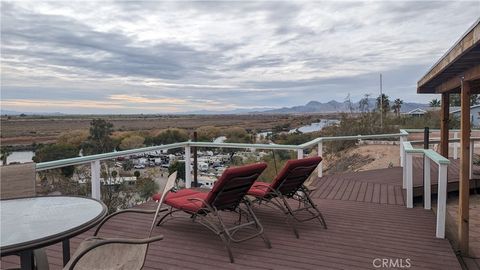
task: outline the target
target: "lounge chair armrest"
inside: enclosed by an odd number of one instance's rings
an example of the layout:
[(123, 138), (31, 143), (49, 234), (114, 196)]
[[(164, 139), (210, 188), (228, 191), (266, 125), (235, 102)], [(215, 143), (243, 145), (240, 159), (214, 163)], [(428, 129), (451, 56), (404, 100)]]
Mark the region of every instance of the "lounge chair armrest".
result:
[(278, 196), (282, 195), (276, 190), (271, 187), (271, 185), (260, 185), (256, 184), (258, 185), (253, 185), (253, 187), (257, 188), (261, 188), (266, 189), (270, 192), (271, 192), (277, 195)]
[[(107, 216), (103, 219), (97, 227), (94, 233), (94, 236), (98, 236), (97, 235), (103, 225), (111, 218), (120, 214), (129, 213), (134, 213), (151, 214), (155, 214), (156, 212), (156, 210), (137, 209), (126, 209), (124, 210), (118, 211)], [(164, 211), (167, 209), (164, 209), (160, 211)]]
[(120, 244), (139, 245), (148, 244), (157, 241), (161, 240), (164, 238), (162, 234), (157, 236), (149, 237), (150, 238), (138, 239), (115, 238), (109, 238), (103, 239), (97, 243), (93, 244), (81, 252), (74, 258), (71, 259), (73, 260), (70, 265), (69, 270), (73, 270), (75, 266), (82, 257), (89, 252), (94, 249), (100, 246), (111, 244)]
[(205, 207), (210, 211), (215, 212), (215, 211), (205, 200), (198, 198), (189, 198), (188, 201), (192, 202), (197, 201), (202, 203), (204, 207)]

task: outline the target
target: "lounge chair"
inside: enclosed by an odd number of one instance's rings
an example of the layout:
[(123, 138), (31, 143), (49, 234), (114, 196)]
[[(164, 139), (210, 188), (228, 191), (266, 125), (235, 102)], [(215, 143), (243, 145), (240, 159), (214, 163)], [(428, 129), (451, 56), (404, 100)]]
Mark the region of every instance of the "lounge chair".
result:
[[(286, 221), (293, 229), (296, 237), (299, 238), (299, 234), (293, 221), (303, 222), (317, 218), (326, 230), (327, 225), (321, 213), (315, 204), (309, 196), (311, 191), (304, 186), (305, 181), (307, 180), (318, 165), (322, 161), (321, 157), (308, 158), (288, 161), (282, 170), (271, 183), (260, 182), (256, 182), (248, 192), (247, 194), (255, 197), (254, 203), (262, 204), (263, 203), (267, 204), (271, 203), (283, 212), (286, 216)], [(292, 199), (298, 202), (298, 207), (293, 208), (287, 199)], [(303, 211), (307, 216), (299, 216)]]
[[(167, 182), (158, 200), (159, 201), (156, 210), (150, 209), (128, 209), (116, 212), (104, 218), (95, 231), (93, 237), (85, 239), (80, 245), (70, 260), (64, 268), (64, 270), (80, 270), (109, 269), (142, 269), (146, 257), (149, 244), (156, 241), (163, 239), (163, 235), (152, 236), (153, 228), (155, 228), (156, 220), (161, 209), (163, 200), (166, 194), (171, 190), (175, 183), (176, 173), (175, 175), (168, 178)], [(147, 238), (141, 239), (107, 238), (102, 238), (97, 236), (101, 228), (107, 221), (116, 216), (125, 213), (130, 213), (153, 214), (154, 216)]]
[[(160, 225), (167, 220), (166, 217), (173, 217), (173, 213), (180, 211), (188, 213), (193, 221), (199, 223), (212, 231), (221, 238), (227, 250), (231, 262), (234, 262), (233, 254), (230, 247), (231, 242), (238, 243), (257, 237), (261, 237), (268, 248), (271, 248), (270, 242), (264, 233), (262, 226), (252, 210), (249, 202), (245, 197), (248, 190), (267, 166), (264, 162), (255, 164), (238, 167), (232, 167), (225, 170), (210, 192), (203, 192), (197, 189), (182, 189), (175, 193), (171, 192), (166, 197), (165, 202), (170, 208), (166, 214), (160, 219), (157, 225)], [(238, 214), (238, 223), (229, 226), (219, 213), (221, 211), (230, 211)], [(251, 229), (248, 234), (240, 238), (235, 237), (235, 234), (240, 231), (247, 231), (247, 229)], [(242, 216), (247, 218), (242, 220)]]

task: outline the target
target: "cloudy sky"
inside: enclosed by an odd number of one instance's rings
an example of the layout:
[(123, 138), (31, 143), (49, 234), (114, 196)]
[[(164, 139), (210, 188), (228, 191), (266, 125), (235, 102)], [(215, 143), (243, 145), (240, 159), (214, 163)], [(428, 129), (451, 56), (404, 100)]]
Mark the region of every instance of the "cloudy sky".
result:
[(95, 113), (171, 113), (204, 110), (228, 110), (248, 108), (281, 107), (303, 104), (311, 100), (325, 102), (333, 99), (341, 101), (349, 94), (354, 102), (366, 94), (378, 94), (379, 73), (383, 73), (385, 93), (393, 98), (401, 98), (407, 101), (427, 101), (436, 96), (416, 94), (416, 83), (451, 45), (477, 20), (480, 13), (480, 1), (402, 2), (398, 1), (342, 2), (297, 2), (275, 1), (253, 2), (238, 1), (210, 2), (67, 1), (35, 2), (1, 0), (1, 105), (3, 110), (30, 112)]

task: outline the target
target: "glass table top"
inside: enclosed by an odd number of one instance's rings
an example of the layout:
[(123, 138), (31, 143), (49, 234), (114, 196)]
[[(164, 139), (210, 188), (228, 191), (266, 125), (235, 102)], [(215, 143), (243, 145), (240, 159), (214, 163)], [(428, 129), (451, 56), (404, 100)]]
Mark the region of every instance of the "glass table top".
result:
[(16, 245), (33, 241), (61, 234), (89, 223), (105, 213), (105, 209), (102, 203), (88, 198), (60, 196), (52, 196), (50, 197), (40, 197), (16, 199), (6, 200), (0, 201), (0, 247), (4, 248), (12, 245)]

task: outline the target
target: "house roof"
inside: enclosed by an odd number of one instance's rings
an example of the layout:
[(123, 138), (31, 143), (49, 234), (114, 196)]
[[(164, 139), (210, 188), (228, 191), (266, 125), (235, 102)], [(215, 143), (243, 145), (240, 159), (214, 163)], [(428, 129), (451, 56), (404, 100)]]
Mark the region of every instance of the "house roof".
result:
[(423, 109), (419, 108), (417, 108), (415, 109), (410, 111), (405, 114), (425, 114), (427, 111)]
[(460, 77), (462, 76), (469, 81), (474, 81), (472, 92), (480, 91), (480, 17), (467, 31), (432, 67), (418, 82), (417, 87), (417, 93), (433, 93), (458, 92), (460, 85)]
[[(452, 114), (455, 113), (459, 113), (461, 111), (461, 107), (450, 107), (451, 112)], [(480, 103), (479, 105), (474, 105), (469, 108), (471, 109), (478, 108), (480, 107)]]

